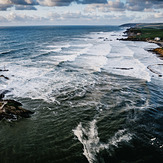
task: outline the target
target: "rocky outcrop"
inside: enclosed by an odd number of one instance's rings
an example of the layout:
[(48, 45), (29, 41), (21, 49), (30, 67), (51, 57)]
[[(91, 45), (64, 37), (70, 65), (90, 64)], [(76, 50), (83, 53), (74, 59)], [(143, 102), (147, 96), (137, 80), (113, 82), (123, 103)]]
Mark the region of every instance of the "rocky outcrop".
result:
[(126, 41), (124, 40), (129, 41), (147, 41), (144, 39), (137, 38), (137, 36), (141, 36), (141, 31), (138, 29), (132, 28), (127, 29), (124, 33), (126, 37), (127, 35), (127, 38), (123, 38), (119, 40), (123, 40)]
[(9, 80), (9, 78), (3, 75), (0, 75), (0, 77), (5, 78), (3, 79)]
[(10, 70), (3, 68), (5, 69), (0, 69), (0, 71), (8, 71)]
[(33, 112), (25, 109), (21, 107), (23, 106), (22, 105), (21, 103), (14, 100), (2, 100), (1, 98), (0, 103), (0, 120), (5, 119), (17, 120), (18, 119), (21, 117), (26, 118), (30, 117), (30, 114), (33, 114)]
[(134, 68), (130, 68), (118, 67), (113, 67), (113, 69), (117, 69), (124, 70), (130, 70)]
[[(4, 67), (4, 69), (0, 69), (0, 72), (5, 71), (10, 71)], [(4, 78), (5, 79), (9, 80), (9, 78), (3, 75), (0, 75), (0, 77)]]
[(159, 66), (162, 67), (163, 65), (163, 64), (158, 64), (154, 65), (149, 65), (147, 68), (152, 72), (158, 75), (158, 77), (162, 77), (163, 75), (161, 71), (158, 71), (160, 70), (155, 67)]
[(18, 119), (21, 117), (26, 118), (30, 117), (30, 113), (31, 114), (35, 113), (29, 110), (25, 110), (27, 109), (22, 108), (22, 104), (21, 103), (14, 100), (11, 100), (7, 99), (9, 100), (4, 99), (6, 100), (2, 99), (6, 96), (4, 95), (10, 91), (7, 90), (0, 90), (0, 120), (5, 119), (17, 120)]
[(6, 90), (0, 90), (0, 120), (5, 119), (17, 120), (18, 119), (21, 117), (26, 118), (30, 117), (30, 114), (33, 114), (33, 112), (25, 109), (21, 107), (23, 106), (22, 105), (21, 103), (14, 100), (7, 99), (3, 100), (3, 98), (6, 96), (4, 95), (10, 91)]
[[(21, 103), (14, 100), (8, 99), (4, 99), (6, 100), (2, 99), (6, 96), (4, 95), (10, 91), (7, 90), (0, 90), (0, 120), (5, 119), (16, 120), (20, 118), (20, 117), (27, 118), (31, 116), (29, 115), (34, 113), (34, 112), (27, 110), (23, 108), (22, 109), (22, 105)], [(3, 79), (9, 80), (9, 78), (3, 75), (0, 75), (0, 78), (5, 78)], [(8, 71), (8, 70), (4, 68), (3, 70), (1, 69), (0, 68), (0, 72), (3, 71)]]
[(163, 57), (163, 48), (155, 48), (157, 49), (153, 49), (153, 52), (157, 53), (158, 55), (159, 53), (159, 57)]
[[(128, 37), (124, 38), (118, 40), (129, 41), (146, 41), (150, 43), (154, 43), (160, 46), (160, 48), (158, 48), (150, 50), (148, 51), (151, 51), (157, 54), (159, 55), (157, 56), (161, 59), (163, 59), (163, 42), (159, 36), (159, 41), (153, 39), (154, 36), (153, 35), (154, 32), (158, 30), (154, 29), (150, 29), (150, 31), (148, 34), (148, 30), (144, 28), (131, 28), (127, 29), (124, 33), (126, 37), (127, 36)], [(159, 30), (158, 32), (160, 32)], [(157, 38), (156, 36), (155, 38)]]

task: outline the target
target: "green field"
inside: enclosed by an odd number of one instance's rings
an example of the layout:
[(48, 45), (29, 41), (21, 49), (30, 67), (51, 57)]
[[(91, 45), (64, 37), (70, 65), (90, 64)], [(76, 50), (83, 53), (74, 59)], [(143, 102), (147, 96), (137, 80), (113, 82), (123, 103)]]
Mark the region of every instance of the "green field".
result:
[(162, 41), (163, 39), (163, 29), (159, 29), (146, 27), (142, 27), (144, 28), (139, 28), (133, 29), (134, 33), (136, 32), (137, 33), (141, 33), (141, 35), (136, 35), (135, 37), (141, 40), (145, 40), (146, 39), (150, 40), (154, 40), (155, 37), (160, 37)]
[(123, 27), (130, 27), (130, 29), (126, 32), (128, 35), (128, 40), (147, 41), (145, 40), (154, 40), (155, 37), (159, 37), (161, 40), (162, 42), (163, 40), (163, 23), (127, 23), (129, 24), (124, 24), (120, 26)]

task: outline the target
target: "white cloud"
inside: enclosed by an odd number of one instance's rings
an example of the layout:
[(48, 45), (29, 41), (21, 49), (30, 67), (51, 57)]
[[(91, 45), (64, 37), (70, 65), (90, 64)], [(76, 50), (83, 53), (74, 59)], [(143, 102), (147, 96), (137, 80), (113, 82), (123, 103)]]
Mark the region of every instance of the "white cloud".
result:
[[(1, 9), (0, 24), (7, 22), (10, 24), (49, 24), (77, 24), (75, 25), (82, 24), (117, 24), (129, 22), (144, 22), (148, 21), (155, 22), (153, 21), (163, 22), (163, 10), (159, 7), (163, 4), (163, 0), (126, 0), (127, 2), (126, 4), (124, 0), (109, 0), (106, 4), (106, 0), (0, 0), (0, 11)], [(36, 10), (37, 7), (38, 11), (15, 11), (18, 10)], [(72, 2), (76, 2), (71, 5), (67, 6)], [(88, 5), (77, 5), (80, 3)], [(51, 6), (64, 6), (62, 7), (53, 7)], [(6, 11), (8, 8), (12, 8), (10, 10)], [(50, 6), (48, 7), (41, 7), (43, 6)]]
[(28, 5), (16, 5), (15, 8), (15, 10), (37, 10), (34, 6)]
[[(17, 6), (18, 5), (32, 5), (30, 6), (36, 5), (47, 6), (51, 7), (58, 6), (67, 6), (74, 2), (77, 4), (96, 4), (93, 6), (104, 12), (115, 11), (122, 11), (126, 10), (135, 11), (143, 11), (151, 9), (159, 9), (163, 8), (163, 0), (123, 0), (101, 0), (0, 0), (0, 10), (5, 10), (8, 8), (12, 7), (13, 5)], [(32, 7), (30, 8), (26, 7), (26, 10), (31, 9)], [(16, 8), (17, 10), (17, 7)], [(24, 8), (25, 10), (25, 7)]]
[(161, 12), (157, 12), (159, 13), (155, 13), (154, 16), (156, 18), (162, 18), (163, 20), (163, 13)]
[(87, 6), (89, 7), (86, 7), (85, 11), (88, 12), (93, 12), (99, 10), (97, 11), (103, 12), (118, 11), (123, 11), (125, 10), (125, 6), (124, 3), (119, 0), (115, 0), (117, 1), (108, 1), (108, 3), (104, 4), (91, 4)]
[(127, 10), (136, 11), (143, 11), (149, 9), (155, 9), (162, 8), (163, 6), (163, 0), (126, 0), (126, 8)]

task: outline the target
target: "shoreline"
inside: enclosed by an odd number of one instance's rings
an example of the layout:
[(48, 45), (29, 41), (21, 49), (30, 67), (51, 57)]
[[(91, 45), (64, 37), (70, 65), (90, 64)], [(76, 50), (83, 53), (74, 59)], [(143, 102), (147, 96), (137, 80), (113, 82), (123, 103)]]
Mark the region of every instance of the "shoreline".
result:
[(155, 41), (154, 39), (144, 38), (138, 37), (141, 36), (141, 29), (137, 28), (129, 27), (131, 28), (128, 28), (125, 32), (124, 30), (124, 34), (126, 34), (127, 38), (122, 38), (118, 40), (127, 41), (141, 41), (150, 43), (154, 43), (158, 45), (160, 47), (149, 50), (151, 52), (157, 54), (157, 58), (158, 56), (162, 61), (163, 59), (163, 41), (159, 40), (160, 41)]

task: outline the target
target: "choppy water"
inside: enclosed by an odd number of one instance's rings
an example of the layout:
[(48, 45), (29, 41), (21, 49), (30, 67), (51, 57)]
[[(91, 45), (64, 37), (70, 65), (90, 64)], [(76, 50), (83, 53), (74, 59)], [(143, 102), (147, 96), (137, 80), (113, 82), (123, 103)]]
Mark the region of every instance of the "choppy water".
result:
[(163, 61), (158, 58), (147, 50), (158, 46), (156, 45), (143, 42), (136, 42), (120, 41), (116, 39), (122, 37), (124, 29), (112, 26), (80, 26), (76, 27), (72, 26), (55, 27), (51, 26), (47, 27), (0, 27), (0, 69), (4, 69), (4, 67), (10, 71), (0, 72), (11, 80), (0, 79), (0, 89), (11, 91), (5, 97), (15, 99), (22, 103), (25, 108), (36, 112), (28, 119), (21, 119), (15, 122), (8, 122), (3, 119), (0, 123), (0, 162), (5, 163), (18, 162), (25, 162), (36, 163), (40, 162), (55, 163), (72, 163), (79, 162), (100, 163), (153, 162), (158, 163), (163, 161), (163, 77), (161, 77), (163, 68)]

